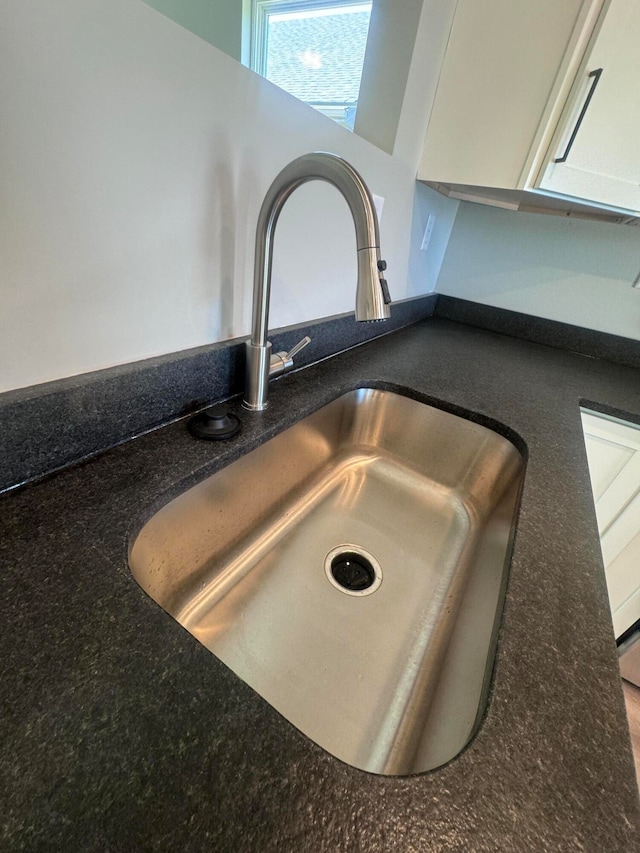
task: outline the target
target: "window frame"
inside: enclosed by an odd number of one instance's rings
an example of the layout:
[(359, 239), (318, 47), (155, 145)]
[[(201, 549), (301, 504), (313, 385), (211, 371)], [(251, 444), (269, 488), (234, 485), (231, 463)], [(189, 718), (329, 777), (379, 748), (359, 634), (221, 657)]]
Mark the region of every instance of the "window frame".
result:
[[(267, 32), (268, 18), (272, 14), (330, 9), (334, 7), (361, 6), (372, 6), (372, 0), (251, 0), (250, 13), (248, 64), (251, 69), (266, 79), (268, 41)], [(321, 106), (309, 101), (300, 101), (311, 106), (341, 124), (346, 126), (346, 122), (337, 116), (340, 111), (346, 111), (350, 104), (340, 104)]]

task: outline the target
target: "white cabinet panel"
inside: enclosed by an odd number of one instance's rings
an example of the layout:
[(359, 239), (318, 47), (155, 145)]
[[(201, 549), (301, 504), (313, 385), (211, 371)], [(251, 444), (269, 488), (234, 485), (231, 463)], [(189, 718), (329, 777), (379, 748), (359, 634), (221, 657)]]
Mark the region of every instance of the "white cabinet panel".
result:
[(618, 602), (613, 614), (615, 636), (619, 636), (640, 618), (640, 586), (637, 581), (640, 570), (640, 533), (637, 534), (612, 563), (607, 566), (607, 582), (611, 601)]
[(587, 434), (585, 438), (589, 459), (591, 482), (595, 500), (598, 502), (633, 454), (629, 448), (602, 438)]
[[(601, 546), (605, 565), (610, 566), (627, 547), (635, 537), (640, 528), (640, 483), (636, 480), (636, 490), (632, 500), (626, 504), (601, 536)], [(636, 567), (640, 579), (640, 563)]]
[[(640, 156), (638, 146), (640, 131), (640, 64), (637, 47), (640, 36), (640, 0), (612, 0), (577, 81), (570, 107), (565, 115), (554, 156), (538, 185), (543, 189), (631, 211), (640, 211)], [(565, 162), (554, 162), (566, 156)]]
[[(565, 63), (569, 44), (573, 45), (581, 29), (592, 27), (603, 0), (539, 0), (535, 3), (522, 3), (509, 0), (458, 0), (451, 33), (439, 79), (417, 177), (426, 181), (511, 189), (521, 186), (520, 177), (537, 134), (542, 133), (549, 117), (545, 113), (550, 100), (559, 95), (555, 90), (556, 81), (566, 73)], [(573, 80), (566, 87), (544, 148), (548, 146)], [(586, 42), (577, 60), (581, 60)]]
[(582, 411), (582, 420), (606, 577), (616, 636), (621, 634), (640, 617), (640, 427), (590, 412)]
[(418, 177), (447, 195), (515, 209), (559, 210), (622, 222), (640, 217), (640, 96), (640, 63), (637, 48), (640, 38), (640, 0), (539, 0), (535, 3), (519, 3), (512, 0), (457, 0), (453, 25), (428, 125)]

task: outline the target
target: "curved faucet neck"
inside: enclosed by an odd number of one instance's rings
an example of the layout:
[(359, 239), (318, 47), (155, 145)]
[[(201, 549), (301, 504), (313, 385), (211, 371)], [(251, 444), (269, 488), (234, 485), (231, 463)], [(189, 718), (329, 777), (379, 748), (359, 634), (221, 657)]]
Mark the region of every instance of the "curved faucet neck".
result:
[[(356, 302), (356, 320), (383, 319), (389, 316), (389, 310), (384, 301), (384, 296), (378, 283), (379, 299), (365, 295), (368, 289), (375, 293), (374, 287), (381, 277), (378, 271), (380, 258), (378, 221), (372, 197), (363, 179), (349, 163), (334, 154), (316, 152), (299, 157), (287, 165), (276, 177), (268, 190), (260, 210), (256, 233), (251, 344), (263, 347), (267, 342), (274, 235), (275, 227), (285, 202), (296, 188), (309, 181), (324, 180), (337, 188), (346, 200), (354, 222), (358, 255), (358, 295)], [(380, 303), (369, 308), (369, 302)]]
[[(380, 259), (378, 221), (372, 197), (364, 181), (351, 165), (335, 155), (319, 152), (298, 157), (279, 173), (268, 190), (260, 211), (256, 233), (252, 328), (251, 338), (247, 342), (246, 385), (243, 406), (255, 412), (266, 408), (269, 377), (281, 374), (292, 367), (292, 354), (300, 350), (298, 344), (291, 353), (279, 353), (271, 356), (271, 344), (267, 341), (274, 234), (276, 224), (285, 202), (296, 188), (311, 180), (324, 180), (336, 187), (346, 200), (352, 215), (356, 231), (358, 280), (356, 295), (356, 321), (384, 320), (390, 316), (390, 299), (383, 273), (386, 263)], [(299, 343), (306, 345), (308, 338)]]

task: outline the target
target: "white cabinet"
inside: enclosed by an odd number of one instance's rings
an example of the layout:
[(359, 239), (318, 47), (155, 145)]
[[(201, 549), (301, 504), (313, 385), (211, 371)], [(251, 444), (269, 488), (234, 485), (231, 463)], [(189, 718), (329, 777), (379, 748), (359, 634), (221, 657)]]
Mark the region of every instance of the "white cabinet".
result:
[(618, 637), (640, 617), (640, 428), (593, 412), (582, 411), (582, 420), (599, 531), (615, 633)]
[(426, 135), (418, 177), (451, 196), (511, 207), (597, 213), (622, 221), (640, 214), (640, 96), (640, 62), (637, 58), (637, 44), (640, 37), (640, 0), (540, 0), (524, 3), (507, 0), (459, 0)]
[(637, 142), (640, 137), (640, 60), (638, 56), (638, 42), (640, 38), (640, 0), (612, 0), (602, 21), (602, 25), (587, 52), (554, 143), (555, 151), (538, 184), (542, 189), (556, 193), (591, 200), (611, 207), (632, 211), (640, 211), (640, 149)]

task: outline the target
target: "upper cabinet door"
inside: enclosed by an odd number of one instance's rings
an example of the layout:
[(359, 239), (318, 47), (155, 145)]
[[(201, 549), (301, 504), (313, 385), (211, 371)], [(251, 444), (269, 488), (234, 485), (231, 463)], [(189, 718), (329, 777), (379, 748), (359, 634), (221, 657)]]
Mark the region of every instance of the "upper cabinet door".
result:
[(640, 78), (640, 0), (538, 0), (526, 3), (509, 0), (457, 0), (455, 16), (432, 108), (417, 177), (449, 196), (516, 209), (531, 209), (591, 216), (622, 222), (640, 217)]
[(640, 62), (638, 51), (640, 36), (640, 0), (612, 0), (605, 12), (600, 27), (596, 30), (551, 148), (550, 160), (537, 185), (544, 191), (586, 200), (633, 213), (640, 210)]
[[(550, 132), (543, 143), (540, 137), (540, 126), (554, 119), (551, 133), (555, 128), (571, 84), (562, 92), (554, 91), (568, 72), (565, 57), (574, 50), (584, 28), (592, 30), (603, 0), (536, 0), (530, 3), (507, 0), (457, 0), (454, 18), (432, 108), (418, 175), (421, 180), (508, 189), (523, 188), (521, 177), (532, 148), (543, 144), (545, 154), (551, 139)], [(546, 114), (551, 100), (560, 102), (557, 114), (551, 119)], [(582, 60), (587, 36), (577, 59)]]

